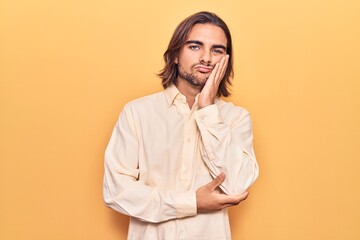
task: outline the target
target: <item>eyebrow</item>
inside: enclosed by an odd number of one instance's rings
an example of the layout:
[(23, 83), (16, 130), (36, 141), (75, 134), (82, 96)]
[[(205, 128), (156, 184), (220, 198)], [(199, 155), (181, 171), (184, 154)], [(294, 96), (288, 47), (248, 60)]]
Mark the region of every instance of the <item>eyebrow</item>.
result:
[[(202, 42), (195, 40), (189, 40), (185, 42), (185, 45), (191, 44), (195, 44), (203, 46), (204, 44)], [(220, 48), (226, 51), (227, 50), (225, 46), (218, 44), (217, 45), (213, 45), (212, 48)]]

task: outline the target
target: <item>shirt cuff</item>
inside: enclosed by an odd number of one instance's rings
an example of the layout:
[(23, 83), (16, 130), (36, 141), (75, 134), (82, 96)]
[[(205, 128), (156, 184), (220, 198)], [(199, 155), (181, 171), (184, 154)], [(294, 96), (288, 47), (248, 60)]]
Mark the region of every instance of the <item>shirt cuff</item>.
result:
[(196, 195), (195, 192), (190, 192), (192, 191), (188, 192), (176, 193), (176, 218), (182, 218), (191, 216), (195, 216), (197, 213)]
[(219, 111), (216, 105), (214, 104), (207, 106), (195, 112), (195, 117), (197, 121), (200, 121), (204, 123), (206, 127), (212, 126), (219, 123), (222, 123), (222, 120), (220, 116)]

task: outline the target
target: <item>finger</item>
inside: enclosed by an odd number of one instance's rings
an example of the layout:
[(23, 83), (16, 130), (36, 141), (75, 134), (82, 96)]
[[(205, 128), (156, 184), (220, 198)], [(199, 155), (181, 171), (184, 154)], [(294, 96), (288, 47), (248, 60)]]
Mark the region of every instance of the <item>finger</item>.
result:
[(222, 80), (220, 79), (223, 67), (226, 60), (226, 56), (225, 56), (223, 57), (222, 57), (219, 63), (217, 64), (219, 64), (218, 71), (216, 73), (215, 78), (214, 78), (217, 84)]
[(225, 55), (227, 56), (224, 56), (222, 66), (221, 64), (220, 73), (218, 79), (219, 83), (219, 85), (222, 80), (225, 74), (228, 64), (229, 59), (229, 55)]
[(225, 179), (225, 174), (223, 173), (221, 173), (209, 183), (207, 185), (211, 190), (212, 191), (216, 189), (218, 187), (223, 183)]
[(245, 193), (234, 195), (223, 195), (224, 198), (223, 199), (222, 204), (225, 205), (237, 205), (241, 202), (245, 200), (248, 196), (248, 192), (243, 192)]
[(219, 86), (223, 78), (227, 67), (228, 59), (228, 55), (225, 55), (221, 60), (219, 65), (219, 69), (216, 75), (216, 87), (220, 87)]
[(210, 75), (209, 76), (207, 83), (209, 82), (210, 83), (214, 82), (215, 79), (216, 81), (216, 75), (219, 71), (219, 63), (216, 63), (215, 66), (212, 71)]
[(239, 203), (242, 201), (246, 200), (249, 194), (248, 192), (244, 192), (244, 193), (237, 195), (237, 196)]
[(227, 208), (238, 205), (239, 204), (224, 204), (226, 205), (222, 205), (221, 208), (221, 209), (226, 208)]

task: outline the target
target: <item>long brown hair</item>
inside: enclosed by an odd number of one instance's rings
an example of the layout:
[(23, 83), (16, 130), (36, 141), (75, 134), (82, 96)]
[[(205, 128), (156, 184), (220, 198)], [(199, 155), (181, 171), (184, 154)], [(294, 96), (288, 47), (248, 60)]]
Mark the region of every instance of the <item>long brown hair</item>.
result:
[(231, 35), (229, 30), (227, 26), (224, 21), (215, 14), (210, 12), (203, 11), (194, 14), (190, 16), (181, 22), (177, 27), (169, 43), (168, 47), (163, 56), (165, 62), (165, 66), (158, 75), (162, 80), (162, 84), (165, 89), (173, 83), (175, 84), (178, 76), (178, 67), (175, 61), (181, 48), (184, 44), (188, 35), (195, 24), (212, 24), (221, 28), (224, 32), (227, 39), (227, 53), (229, 57), (228, 65), (224, 76), (219, 86), (217, 94), (219, 97), (222, 96), (228, 97), (230, 94), (229, 88), (231, 84), (230, 78), (234, 77), (233, 76), (233, 67), (232, 44)]

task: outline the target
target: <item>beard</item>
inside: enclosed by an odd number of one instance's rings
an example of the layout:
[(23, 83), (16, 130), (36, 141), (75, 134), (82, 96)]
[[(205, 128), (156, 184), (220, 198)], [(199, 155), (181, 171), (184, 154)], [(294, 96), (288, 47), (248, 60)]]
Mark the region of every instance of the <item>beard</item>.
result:
[[(180, 64), (178, 66), (178, 76), (183, 79), (185, 80), (193, 86), (198, 87), (204, 87), (205, 84), (208, 77), (205, 77), (201, 78), (197, 76), (193, 73), (191, 72), (187, 72), (185, 69), (184, 70)], [(195, 64), (190, 68), (192, 69), (199, 64)]]

